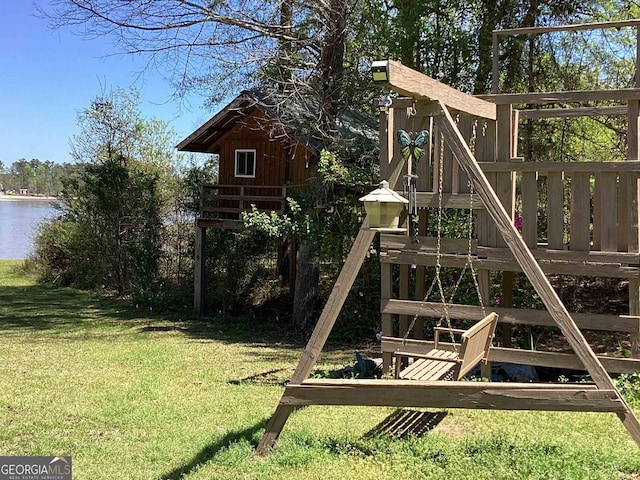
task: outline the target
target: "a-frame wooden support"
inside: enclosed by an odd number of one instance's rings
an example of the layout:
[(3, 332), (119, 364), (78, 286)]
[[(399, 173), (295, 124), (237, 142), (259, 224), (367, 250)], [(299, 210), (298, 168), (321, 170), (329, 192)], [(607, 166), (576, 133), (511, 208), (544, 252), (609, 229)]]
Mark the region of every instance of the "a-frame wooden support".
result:
[[(289, 384), (300, 384), (308, 378), (332, 329), (370, 247), (376, 232), (368, 229), (368, 220), (366, 217), (358, 234), (318, 321), (303, 353), (299, 363), (291, 379)], [(287, 404), (281, 400), (274, 414), (267, 425), (265, 432), (256, 450), (258, 455), (265, 455), (270, 451), (288, 418), (295, 406)], [(395, 186), (401, 176), (404, 165), (401, 161), (394, 166), (388, 181), (391, 186)]]
[[(445, 105), (434, 101), (436, 123), (444, 134), (460, 166), (468, 176), (506, 243), (560, 329), (594, 381), (596, 386), (521, 384), (501, 384), (486, 382), (471, 382), (464, 384), (457, 382), (430, 382), (385, 380), (321, 381), (308, 378), (340, 311), (373, 239), (375, 233), (366, 229), (366, 220), (359, 233), (293, 376), (257, 448), (257, 455), (264, 455), (270, 451), (295, 406), (320, 404), (343, 405), (430, 406), (435, 407), (578, 411), (601, 411), (616, 412), (636, 443), (640, 446), (640, 423), (629, 406), (617, 390), (613, 382), (580, 331), (517, 230), (466, 143)], [(394, 186), (402, 166), (397, 165), (389, 182)]]

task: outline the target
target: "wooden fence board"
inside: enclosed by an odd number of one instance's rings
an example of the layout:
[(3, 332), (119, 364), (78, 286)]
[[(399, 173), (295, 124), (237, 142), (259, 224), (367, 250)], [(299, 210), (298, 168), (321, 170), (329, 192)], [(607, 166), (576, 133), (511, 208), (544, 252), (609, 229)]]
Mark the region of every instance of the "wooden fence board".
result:
[(522, 194), (522, 213), (521, 220), (522, 224), (521, 231), (526, 244), (531, 248), (536, 248), (537, 244), (538, 230), (537, 231), (538, 217), (537, 209), (538, 207), (538, 196), (537, 175), (533, 172), (527, 172), (522, 174), (521, 182)]
[(549, 248), (559, 250), (563, 249), (565, 245), (564, 234), (564, 185), (562, 172), (549, 172), (547, 179), (547, 239)]
[(571, 199), (570, 212), (570, 233), (569, 244), (571, 250), (588, 251), (590, 248), (591, 239), (590, 232), (591, 208), (590, 181), (590, 177), (589, 173), (577, 172), (571, 174), (571, 191), (570, 195)]
[[(600, 250), (605, 251), (617, 251), (618, 245), (617, 236), (618, 232), (617, 219), (618, 210), (617, 173), (601, 172), (598, 177), (599, 189), (599, 209), (598, 207), (600, 242)], [(594, 222), (595, 224), (596, 213), (594, 210)]]

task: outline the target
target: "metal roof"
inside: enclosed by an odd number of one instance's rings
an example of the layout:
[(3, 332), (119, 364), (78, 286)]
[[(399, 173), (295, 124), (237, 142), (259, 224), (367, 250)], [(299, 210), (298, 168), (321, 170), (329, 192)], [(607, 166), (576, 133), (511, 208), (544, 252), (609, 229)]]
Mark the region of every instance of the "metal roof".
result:
[[(178, 144), (176, 148), (181, 151), (213, 153), (212, 148), (221, 137), (235, 126), (243, 118), (254, 113), (257, 109), (264, 113), (287, 133), (317, 151), (322, 150), (322, 141), (311, 134), (311, 126), (317, 119), (318, 105), (313, 100), (305, 98), (295, 98), (291, 95), (281, 94), (268, 95), (257, 91), (243, 91), (238, 96), (206, 122)], [(338, 124), (341, 136), (348, 138), (360, 137), (376, 143), (378, 139), (377, 119), (350, 107), (346, 107), (339, 115)]]

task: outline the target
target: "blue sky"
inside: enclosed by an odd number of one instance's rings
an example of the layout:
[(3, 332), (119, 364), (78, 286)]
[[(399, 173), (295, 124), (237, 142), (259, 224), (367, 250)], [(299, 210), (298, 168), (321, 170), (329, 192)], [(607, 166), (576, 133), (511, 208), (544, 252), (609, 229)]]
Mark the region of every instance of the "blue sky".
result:
[[(76, 117), (78, 111), (88, 106), (91, 100), (104, 90), (137, 87), (141, 100), (140, 110), (145, 118), (155, 118), (166, 121), (177, 132), (176, 144), (211, 117), (216, 111), (203, 109), (204, 97), (191, 96), (183, 103), (169, 101), (173, 91), (169, 80), (160, 72), (144, 72), (145, 62), (143, 58), (118, 55), (109, 38), (86, 40), (67, 30), (53, 31), (48, 28), (46, 20), (37, 17), (35, 8), (30, 0), (0, 0), (0, 159), (7, 167), (20, 158), (50, 160), (59, 163), (70, 162), (68, 139), (77, 132)], [(39, 0), (39, 4), (46, 8), (47, 0)]]

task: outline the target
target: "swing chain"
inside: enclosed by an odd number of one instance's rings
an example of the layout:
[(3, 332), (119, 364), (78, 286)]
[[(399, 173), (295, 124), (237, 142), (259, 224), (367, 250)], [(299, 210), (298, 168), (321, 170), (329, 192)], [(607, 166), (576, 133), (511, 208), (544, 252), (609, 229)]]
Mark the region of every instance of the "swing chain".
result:
[[(441, 270), (442, 244), (441, 246), (442, 231), (444, 155), (444, 140), (441, 136), (439, 140), (438, 177), (438, 198), (437, 221), (436, 253), (435, 276), (422, 302), (427, 301), (437, 284), (443, 308), (443, 313), (438, 322), (439, 327), (444, 319), (446, 319), (454, 350), (458, 351), (454, 336), (448, 307), (453, 301), (467, 269), (470, 269), (477, 296), (484, 316), (486, 311), (478, 279), (478, 275), (473, 263), (473, 210), (474, 190), (472, 181), (468, 180), (470, 203), (468, 212), (468, 236), (467, 259), (458, 278), (452, 290), (449, 301), (447, 301), (441, 279)], [(477, 136), (477, 120), (473, 122), (469, 145), (471, 152), (475, 157), (475, 148)], [(403, 337), (403, 344), (408, 338), (409, 334), (413, 329), (420, 314), (416, 313)], [(410, 204), (409, 211), (413, 215), (411, 200), (411, 193), (409, 193)], [(417, 207), (415, 213), (417, 219)], [(485, 128), (483, 125), (483, 135)], [(415, 193), (415, 183), (413, 187)]]

